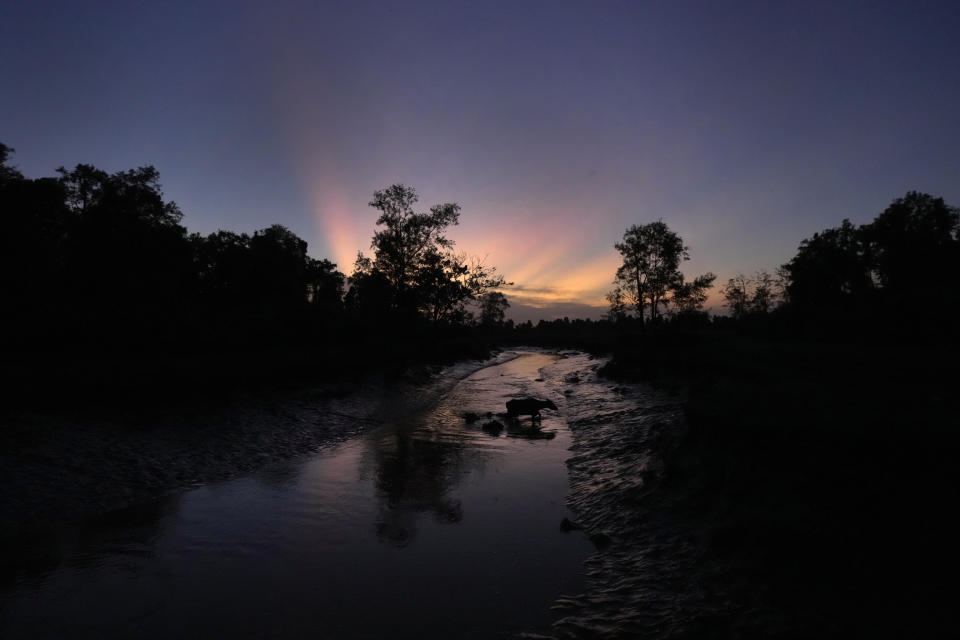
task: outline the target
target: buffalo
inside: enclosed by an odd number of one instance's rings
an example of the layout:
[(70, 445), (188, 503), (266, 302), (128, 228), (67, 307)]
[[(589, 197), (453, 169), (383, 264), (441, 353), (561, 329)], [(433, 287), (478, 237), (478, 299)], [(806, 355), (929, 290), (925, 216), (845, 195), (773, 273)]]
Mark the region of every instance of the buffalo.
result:
[(511, 417), (517, 417), (523, 415), (530, 415), (532, 419), (540, 418), (540, 410), (547, 408), (557, 411), (557, 407), (551, 400), (540, 400), (533, 398), (526, 398), (524, 399), (515, 399), (506, 402), (507, 414)]

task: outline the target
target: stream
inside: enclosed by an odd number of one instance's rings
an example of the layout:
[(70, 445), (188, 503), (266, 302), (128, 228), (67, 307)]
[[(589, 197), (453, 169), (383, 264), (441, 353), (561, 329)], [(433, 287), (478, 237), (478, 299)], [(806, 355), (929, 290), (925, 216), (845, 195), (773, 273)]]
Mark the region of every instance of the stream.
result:
[[(516, 350), (471, 373), (449, 371), (441, 392), (381, 406), (360, 434), (309, 455), (269, 464), (250, 475), (209, 485), (86, 520), (22, 550), (12, 572), (0, 584), (0, 636), (7, 638), (122, 637), (159, 638), (186, 637), (471, 638), (515, 637), (519, 633), (549, 634), (560, 613), (555, 605), (585, 591), (585, 562), (596, 547), (582, 531), (563, 531), (561, 520), (574, 517), (565, 505), (571, 488), (567, 465), (573, 439), (565, 417), (572, 381), (596, 366), (586, 355)], [(503, 417), (506, 399), (530, 396), (553, 400), (560, 410), (544, 410), (541, 421)]]

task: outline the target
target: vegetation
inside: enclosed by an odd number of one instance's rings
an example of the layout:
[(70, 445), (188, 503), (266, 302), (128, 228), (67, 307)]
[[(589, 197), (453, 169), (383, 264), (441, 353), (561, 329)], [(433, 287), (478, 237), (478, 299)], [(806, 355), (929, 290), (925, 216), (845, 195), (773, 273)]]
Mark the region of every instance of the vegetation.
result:
[(178, 206), (164, 198), (156, 168), (146, 167), (110, 174), (87, 164), (59, 170), (57, 177), (26, 179), (9, 161), (13, 149), (0, 144), (0, 206), (6, 231), (0, 240), (0, 282), (5, 292), (6, 330), (0, 340), (5, 356), (0, 371), (9, 406), (37, 401), (75, 403), (111, 395), (137, 402), (144, 397), (169, 397), (302, 376), (321, 377), (333, 374), (326, 364), (337, 361), (338, 376), (373, 369), (401, 370), (412, 362), (484, 356), (490, 344), (468, 333), (475, 324), (490, 332), (503, 326), (508, 300), (497, 288), (507, 283), (490, 267), (455, 252), (444, 231), (459, 220), (460, 206), (448, 202), (425, 213), (414, 212), (415, 190), (398, 184), (375, 193), (371, 205), (380, 212), (370, 258), (359, 256), (354, 274), (348, 280), (332, 261), (310, 257), (307, 243), (279, 224), (249, 234), (223, 230), (207, 235), (186, 232)]
[(857, 227), (845, 219), (840, 227), (825, 230), (802, 242), (796, 256), (783, 267), (789, 305), (812, 323), (824, 323), (831, 317), (846, 319), (870, 318), (870, 324), (882, 330), (902, 335), (911, 331), (911, 327), (924, 326), (938, 336), (948, 334), (960, 301), (955, 279), (960, 270), (960, 215), (957, 208), (946, 205), (942, 199), (910, 191), (905, 197), (897, 199), (871, 223)]
[[(460, 208), (455, 202), (433, 206), (428, 213), (417, 213), (412, 208), (418, 199), (414, 189), (397, 184), (375, 193), (370, 205), (382, 213), (375, 223), (380, 227), (373, 236), (374, 260), (358, 254), (351, 282), (350, 308), (369, 318), (384, 317), (381, 313), (385, 310), (391, 321), (425, 319), (433, 323), (470, 323), (474, 318), (467, 306), (506, 284), (504, 277), (496, 275), (495, 270), (453, 251), (453, 242), (445, 237), (446, 228), (459, 222)], [(490, 299), (485, 305), (487, 323), (504, 314), (496, 312), (497, 303), (503, 306), (507, 300), (500, 294), (500, 298)]]
[(706, 298), (706, 292), (713, 284), (715, 276), (709, 272), (687, 283), (679, 269), (680, 261), (689, 260), (688, 249), (679, 236), (661, 220), (656, 222), (643, 225), (632, 225), (626, 232), (622, 240), (614, 245), (623, 257), (623, 262), (616, 272), (615, 289), (607, 296), (611, 304), (610, 318), (616, 320), (625, 318), (631, 310), (641, 327), (644, 323), (645, 311), (652, 323), (663, 317), (660, 309), (672, 306), (677, 314), (691, 314), (701, 311)]

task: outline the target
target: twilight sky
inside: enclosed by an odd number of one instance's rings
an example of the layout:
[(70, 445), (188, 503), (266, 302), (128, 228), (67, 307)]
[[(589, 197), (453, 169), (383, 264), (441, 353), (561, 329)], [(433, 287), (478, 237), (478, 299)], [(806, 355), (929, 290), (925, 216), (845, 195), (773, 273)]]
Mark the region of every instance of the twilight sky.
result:
[(368, 250), (377, 212), (367, 206), (373, 191), (399, 181), (417, 188), (423, 208), (450, 200), (462, 205), (461, 224), (449, 233), (460, 249), (483, 257), (518, 286), (509, 292), (515, 318), (597, 316), (619, 261), (613, 246), (627, 226), (662, 219), (690, 244), (692, 260), (682, 268), (690, 277), (711, 269), (722, 283), (736, 272), (772, 269), (792, 257), (801, 239), (844, 219), (866, 223), (907, 190), (923, 190), (960, 206), (960, 2), (531, 2), (226, 2), (59, 2), (4, 0), (0, 8), (0, 141), (18, 150), (12, 161), (29, 177), (51, 175), (57, 166), (91, 163), (111, 172), (151, 163), (159, 169), (166, 196), (181, 204), (189, 231), (248, 231), (281, 222), (309, 242), (312, 256), (332, 258), (348, 274), (358, 250)]

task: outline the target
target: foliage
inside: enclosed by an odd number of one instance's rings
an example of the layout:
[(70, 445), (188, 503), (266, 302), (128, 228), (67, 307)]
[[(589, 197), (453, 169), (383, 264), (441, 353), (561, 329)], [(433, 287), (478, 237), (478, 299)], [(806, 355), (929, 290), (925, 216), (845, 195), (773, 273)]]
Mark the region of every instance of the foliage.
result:
[(53, 349), (74, 348), (104, 350), (161, 349), (206, 339), (219, 343), (268, 337), (273, 341), (312, 322), (322, 324), (341, 312), (344, 278), (329, 261), (309, 258), (306, 242), (278, 224), (249, 235), (220, 231), (207, 236), (187, 235), (178, 206), (163, 197), (157, 170), (150, 166), (110, 174), (87, 164), (58, 169), (58, 178), (27, 179), (6, 164), (12, 149), (0, 144), (0, 208), (4, 213), (5, 233), (0, 244), (0, 286), (4, 287), (9, 309), (8, 347)]
[(643, 225), (632, 225), (625, 233), (622, 241), (614, 245), (623, 257), (623, 261), (616, 273), (615, 288), (607, 297), (611, 307), (608, 318), (616, 319), (625, 317), (628, 308), (632, 308), (637, 319), (642, 323), (648, 308), (651, 322), (662, 316), (661, 307), (666, 308), (673, 302), (677, 313), (691, 313), (701, 310), (706, 298), (706, 290), (712, 286), (715, 276), (709, 272), (687, 283), (679, 269), (680, 261), (689, 260), (688, 248), (679, 236), (661, 220), (656, 222)]
[(840, 227), (824, 230), (803, 241), (796, 256), (781, 268), (786, 281), (785, 289), (792, 308), (804, 314), (821, 313), (871, 314), (874, 318), (885, 317), (887, 325), (905, 326), (909, 318), (920, 319), (944, 329), (960, 304), (955, 278), (960, 269), (960, 213), (957, 208), (946, 205), (943, 199), (916, 192), (909, 192), (902, 198), (895, 199), (872, 223), (857, 227), (845, 219)]
[(492, 291), (481, 296), (479, 300), (480, 304), (480, 324), (487, 327), (496, 326), (502, 326), (504, 323), (505, 313), (510, 304), (506, 296), (502, 293), (498, 291)]
[(739, 273), (729, 279), (727, 283), (721, 290), (725, 303), (734, 318), (742, 318), (750, 314), (768, 314), (782, 299), (782, 286), (778, 278), (763, 269), (755, 273), (751, 278)]
[(708, 296), (708, 291), (713, 285), (716, 278), (715, 274), (710, 272), (696, 277), (691, 281), (685, 281), (682, 275), (674, 287), (671, 300), (672, 304), (671, 312), (673, 316), (696, 314), (702, 311)]
[(828, 229), (817, 233), (800, 244), (797, 255), (783, 267), (788, 283), (786, 287), (791, 302), (801, 308), (839, 309), (853, 307), (871, 296), (876, 287), (870, 263), (869, 248), (865, 242), (862, 228), (857, 228), (848, 220), (844, 220), (840, 227)]
[(403, 318), (422, 318), (434, 323), (464, 323), (472, 319), (467, 305), (479, 300), (484, 295), (507, 284), (502, 276), (496, 275), (496, 270), (453, 250), (454, 243), (444, 235), (448, 227), (458, 223), (460, 211), (459, 204), (447, 203), (434, 206), (427, 213), (414, 211), (413, 206), (418, 199), (414, 189), (400, 183), (375, 192), (370, 205), (380, 211), (371, 247), (375, 251), (373, 260), (359, 254), (350, 283), (348, 306), (370, 317), (378, 310)]

